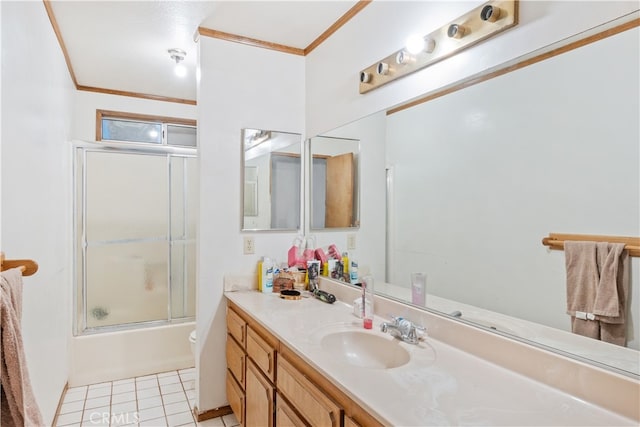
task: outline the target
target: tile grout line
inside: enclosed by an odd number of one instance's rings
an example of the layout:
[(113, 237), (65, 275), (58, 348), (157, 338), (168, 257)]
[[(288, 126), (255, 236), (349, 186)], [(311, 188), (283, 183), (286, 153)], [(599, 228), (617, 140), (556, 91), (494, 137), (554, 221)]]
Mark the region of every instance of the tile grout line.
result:
[[(191, 405), (191, 401), (187, 395), (185, 387), (183, 381), (182, 376), (181, 376), (179, 371), (176, 371), (180, 382), (180, 385), (187, 401), (187, 404), (189, 408), (189, 413), (190, 413), (194, 423), (197, 425), (197, 420), (194, 413), (193, 408)], [(224, 426), (224, 421), (223, 424)]]

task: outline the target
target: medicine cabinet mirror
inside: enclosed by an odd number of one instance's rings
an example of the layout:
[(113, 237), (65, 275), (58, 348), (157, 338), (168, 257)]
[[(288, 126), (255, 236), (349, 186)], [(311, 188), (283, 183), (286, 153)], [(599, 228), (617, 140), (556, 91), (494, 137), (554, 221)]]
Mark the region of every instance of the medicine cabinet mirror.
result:
[[(571, 319), (566, 313), (566, 271), (563, 251), (551, 251), (541, 243), (542, 238), (551, 232), (637, 236), (640, 229), (639, 144), (640, 136), (638, 96), (640, 71), (639, 28), (634, 28), (527, 66), (515, 68), (519, 58), (503, 66), (515, 70), (475, 84), (408, 108), (382, 111), (330, 132), (339, 135), (347, 129), (360, 131), (360, 135), (380, 135), (377, 140), (368, 136), (360, 149), (363, 199), (362, 214), (368, 220), (357, 233), (360, 270), (367, 269), (376, 277), (376, 292), (411, 304), (410, 273), (425, 272), (427, 276), (426, 308), (498, 333), (506, 334), (636, 378), (640, 375), (640, 258), (629, 257), (630, 279), (627, 322), (627, 347), (619, 346), (571, 333)], [(327, 138), (312, 138), (312, 151), (320, 152), (317, 146)], [(374, 227), (369, 227), (369, 218), (385, 217)], [(379, 161), (369, 161), (372, 155), (384, 157)], [(553, 45), (533, 57), (558, 47)], [(386, 227), (386, 235), (375, 234)]]
[(242, 231), (279, 230), (299, 230), (301, 226), (301, 150), (302, 146), (300, 134), (276, 131), (246, 128), (242, 130), (242, 172), (241, 185), (243, 194), (241, 211), (242, 215)]
[(358, 228), (360, 223), (359, 212), (359, 140), (328, 136), (317, 136), (309, 140), (310, 166), (310, 224), (312, 230)]

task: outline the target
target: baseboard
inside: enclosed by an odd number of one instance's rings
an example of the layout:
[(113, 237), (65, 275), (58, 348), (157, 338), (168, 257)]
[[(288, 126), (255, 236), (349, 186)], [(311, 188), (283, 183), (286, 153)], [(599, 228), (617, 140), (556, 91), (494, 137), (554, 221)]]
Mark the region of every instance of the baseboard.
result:
[(226, 415), (232, 414), (233, 412), (230, 405), (225, 406), (200, 412), (195, 405), (193, 411), (197, 422), (199, 422), (214, 418), (220, 417)]
[(69, 387), (69, 383), (67, 381), (61, 393), (54, 417), (54, 418), (51, 425), (56, 427), (58, 417), (66, 395), (66, 393)]

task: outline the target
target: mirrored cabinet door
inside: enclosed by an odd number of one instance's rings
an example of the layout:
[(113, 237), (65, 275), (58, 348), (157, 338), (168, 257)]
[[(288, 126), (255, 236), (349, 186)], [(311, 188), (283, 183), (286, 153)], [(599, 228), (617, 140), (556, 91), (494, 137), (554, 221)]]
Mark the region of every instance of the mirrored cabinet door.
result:
[(301, 226), (301, 183), (302, 179), (301, 150), (301, 134), (247, 128), (242, 130), (242, 187), (243, 192), (242, 203), (242, 231), (277, 230), (299, 230)]

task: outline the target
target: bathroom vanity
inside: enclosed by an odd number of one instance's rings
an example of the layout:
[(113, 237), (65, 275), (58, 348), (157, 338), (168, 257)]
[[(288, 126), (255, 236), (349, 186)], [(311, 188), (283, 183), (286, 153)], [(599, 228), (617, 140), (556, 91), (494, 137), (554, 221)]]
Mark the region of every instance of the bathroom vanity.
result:
[[(542, 354), (536, 363), (536, 350), (529, 351), (530, 357), (522, 358), (517, 348), (509, 349), (509, 339), (429, 313), (411, 320), (423, 322), (429, 331), (416, 346), (402, 342), (380, 331), (381, 323), (388, 320), (386, 310), (402, 310), (389, 313), (409, 317), (413, 313), (389, 300), (376, 299), (376, 309), (386, 317), (375, 316), (373, 330), (362, 329), (362, 321), (353, 315), (351, 306), (343, 301), (353, 301), (353, 292), (337, 288), (338, 303), (330, 305), (312, 298), (293, 301), (280, 299), (277, 294), (264, 294), (254, 291), (227, 292), (227, 397), (235, 414), (242, 425), (328, 425), (332, 426), (385, 425), (637, 425), (639, 421), (637, 404), (638, 382), (607, 373), (609, 381), (589, 386), (601, 388), (603, 394), (613, 386), (620, 394), (613, 399), (623, 406), (585, 399), (580, 393), (572, 393), (544, 382), (527, 371), (532, 364), (554, 377), (563, 377), (568, 362), (549, 363), (550, 359)], [(492, 349), (500, 353), (511, 352), (512, 365), (497, 363), (485, 354)], [(464, 339), (467, 344), (459, 346), (442, 338), (443, 334)], [(521, 370), (512, 368), (518, 364), (528, 365)], [(565, 380), (577, 382), (574, 377)]]
[[(326, 425), (338, 427), (342, 425), (349, 426), (367, 425), (374, 426), (382, 424), (364, 410), (346, 394), (324, 377), (321, 373), (303, 359), (293, 350), (271, 333), (254, 317), (248, 314), (229, 298), (227, 316), (227, 338), (226, 351), (228, 368), (226, 382), (227, 395), (230, 405), (241, 424), (249, 426), (259, 425), (264, 426), (280, 425), (285, 426)], [(253, 292), (253, 296), (262, 294)]]

